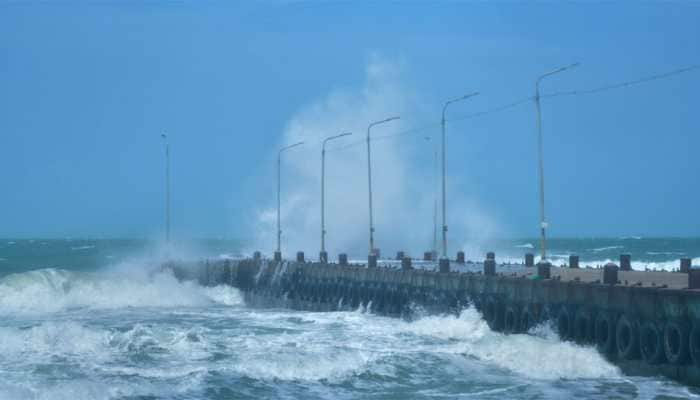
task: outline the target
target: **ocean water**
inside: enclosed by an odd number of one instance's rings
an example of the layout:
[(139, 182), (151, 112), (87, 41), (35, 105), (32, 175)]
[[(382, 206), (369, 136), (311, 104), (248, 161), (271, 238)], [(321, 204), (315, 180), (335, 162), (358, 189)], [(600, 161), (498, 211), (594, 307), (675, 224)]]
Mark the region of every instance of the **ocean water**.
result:
[[(700, 398), (699, 391), (660, 377), (627, 377), (591, 348), (560, 341), (548, 326), (538, 326), (526, 335), (507, 335), (491, 332), (474, 309), (465, 309), (458, 315), (423, 315), (410, 322), (379, 316), (362, 307), (352, 312), (321, 313), (247, 307), (237, 289), (222, 286), (205, 288), (191, 282), (180, 282), (157, 266), (163, 251), (145, 241), (85, 240), (36, 240), (0, 240), (0, 399), (237, 399), (241, 398), (364, 399), (492, 398), (537, 399), (587, 398), (648, 399)], [(575, 239), (550, 242), (552, 254), (579, 253), (583, 262), (594, 263), (617, 258), (620, 252), (632, 253), (636, 268), (676, 268), (679, 257), (700, 257), (700, 239)], [(181, 246), (179, 255), (219, 257), (238, 254), (245, 244), (232, 241), (207, 241)], [(502, 258), (519, 259), (536, 240), (499, 241), (497, 252)]]

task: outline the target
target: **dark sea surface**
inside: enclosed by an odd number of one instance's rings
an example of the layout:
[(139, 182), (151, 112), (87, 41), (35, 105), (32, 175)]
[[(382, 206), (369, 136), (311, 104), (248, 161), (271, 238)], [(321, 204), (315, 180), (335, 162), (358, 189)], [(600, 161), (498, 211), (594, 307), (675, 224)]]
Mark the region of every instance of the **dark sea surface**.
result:
[[(236, 289), (228, 287), (202, 287), (190, 282), (178, 282), (170, 273), (159, 270), (163, 249), (144, 240), (53, 240), (1, 239), (0, 244), (0, 399), (237, 399), (241, 398), (362, 399), (458, 398), (537, 399), (591, 398), (646, 399), (700, 398), (700, 392), (660, 377), (627, 377), (593, 349), (560, 341), (549, 326), (539, 326), (526, 335), (507, 335), (491, 332), (476, 312), (468, 308), (459, 315), (419, 316), (414, 322), (378, 316), (363, 308), (350, 312), (323, 313), (249, 308)], [(700, 264), (700, 239), (659, 239), (630, 237), (605, 239), (562, 239), (549, 241), (549, 252), (554, 262), (565, 262), (570, 253), (579, 254), (583, 265), (596, 265), (619, 258), (620, 253), (632, 254), (634, 269), (675, 269), (681, 256)], [(248, 246), (240, 241), (210, 240), (178, 245), (176, 257), (187, 258), (236, 256)], [(495, 240), (487, 244), (501, 261), (520, 261), (525, 252), (536, 252), (537, 240)], [(468, 258), (481, 259), (481, 250), (466, 249)]]

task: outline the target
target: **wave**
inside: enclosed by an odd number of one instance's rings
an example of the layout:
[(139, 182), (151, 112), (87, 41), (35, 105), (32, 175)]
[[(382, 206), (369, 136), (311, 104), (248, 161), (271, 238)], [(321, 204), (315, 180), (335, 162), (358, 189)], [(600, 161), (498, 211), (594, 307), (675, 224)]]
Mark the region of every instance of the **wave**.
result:
[(86, 245), (82, 246), (72, 247), (71, 248), (72, 251), (76, 251), (87, 250), (95, 248), (95, 245)]
[(216, 303), (227, 305), (242, 304), (242, 297), (235, 288), (228, 287), (204, 288), (193, 282), (180, 282), (168, 271), (153, 273), (149, 275), (108, 273), (82, 273), (50, 268), (8, 275), (0, 279), (0, 314), (27, 313), (50, 313), (74, 309), (109, 309), (129, 307), (156, 307), (201, 306)]
[(591, 251), (596, 252), (600, 252), (624, 248), (624, 246), (619, 246), (610, 246), (597, 248), (591, 249)]
[(521, 248), (534, 249), (534, 245), (531, 243), (525, 243), (527, 244), (523, 244), (514, 246), (514, 247), (519, 248)]
[(478, 312), (471, 308), (462, 311), (459, 316), (427, 316), (411, 322), (375, 316), (363, 309), (352, 312), (320, 313), (305, 313), (292, 318), (282, 313), (253, 313), (258, 326), (265, 325), (285, 330), (285, 334), (272, 336), (256, 334), (233, 338), (230, 346), (245, 350), (230, 368), (237, 373), (258, 380), (309, 381), (328, 381), (339, 383), (369, 374), (380, 377), (383, 381), (396, 379), (397, 369), (414, 369), (418, 363), (429, 369), (440, 368), (451, 369), (463, 362), (463, 357), (472, 358), (510, 372), (526, 380), (588, 379), (620, 377), (620, 372), (593, 348), (560, 341), (550, 328), (548, 335), (506, 335), (491, 331)]
[(501, 368), (509, 370), (527, 378), (547, 380), (578, 378), (582, 379), (603, 378), (612, 378), (620, 375), (618, 368), (608, 362), (593, 347), (583, 347), (567, 342), (561, 342), (549, 327), (539, 328), (541, 333), (543, 329), (547, 334), (533, 335), (520, 334), (516, 335), (505, 335), (490, 330), (487, 324), (475, 310), (471, 308), (465, 310), (457, 317), (449, 316), (427, 317), (406, 325), (406, 330), (418, 334), (457, 342), (444, 345), (442, 350), (470, 356), (496, 365)]

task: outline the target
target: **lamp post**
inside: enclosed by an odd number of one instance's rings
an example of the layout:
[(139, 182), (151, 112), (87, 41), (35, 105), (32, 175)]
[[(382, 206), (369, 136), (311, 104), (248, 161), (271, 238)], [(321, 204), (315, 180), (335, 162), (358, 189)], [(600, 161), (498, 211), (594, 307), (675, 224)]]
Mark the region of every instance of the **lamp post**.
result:
[(447, 232), (448, 228), (446, 222), (446, 168), (445, 141), (446, 121), (445, 117), (446, 111), (449, 105), (456, 102), (465, 100), (471, 97), (473, 97), (479, 94), (477, 91), (446, 102), (442, 110), (441, 127), (442, 138), (441, 145), (441, 165), (442, 169), (441, 173), (442, 177), (442, 227), (442, 255), (440, 262), (441, 270), (445, 269), (449, 270), (449, 260), (447, 254)]
[(547, 227), (547, 224), (545, 220), (544, 199), (544, 187), (543, 154), (543, 141), (541, 123), (541, 112), (539, 86), (541, 80), (547, 77), (564, 71), (577, 66), (579, 63), (574, 63), (548, 72), (538, 77), (535, 83), (535, 94), (534, 98), (536, 110), (536, 120), (538, 135), (538, 162), (539, 184), (539, 197), (540, 219), (540, 240), (541, 262), (546, 261), (545, 231)]
[(367, 132), (367, 151), (368, 173), (369, 201), (369, 219), (370, 225), (369, 232), (370, 236), (369, 241), (369, 255), (371, 256), (376, 255), (376, 250), (374, 244), (374, 234), (373, 215), (372, 192), (372, 184), (371, 161), (371, 143), (370, 136), (372, 127), (381, 124), (395, 120), (397, 120), (401, 117), (396, 116), (389, 118), (374, 122), (368, 125)]
[(170, 147), (167, 135), (163, 133), (161, 136), (164, 141), (165, 147), (165, 184), (166, 188), (165, 201), (165, 227), (166, 249), (166, 253), (169, 257), (170, 237), (170, 228), (171, 224), (170, 217), (171, 212), (170, 193)]
[(303, 144), (305, 142), (300, 142), (281, 148), (278, 153), (277, 164), (277, 245), (276, 250), (274, 256), (274, 260), (279, 262), (282, 260), (281, 255), (281, 232), (280, 214), (281, 202), (280, 198), (281, 186), (281, 156), (284, 151)]
[[(438, 156), (437, 146), (436, 143), (433, 147), (433, 170), (431, 180), (431, 184), (433, 195), (433, 237), (431, 250), (432, 260), (436, 259), (437, 255), (437, 220), (438, 216), (437, 185)], [(425, 136), (425, 140), (429, 142), (433, 139), (429, 136)]]
[(326, 143), (332, 140), (353, 134), (349, 132), (346, 132), (341, 134), (330, 137), (324, 139), (322, 144), (321, 167), (321, 249), (319, 255), (319, 261), (323, 263), (327, 263), (328, 258), (327, 253), (325, 249), (325, 236), (326, 232), (325, 227), (325, 161)]

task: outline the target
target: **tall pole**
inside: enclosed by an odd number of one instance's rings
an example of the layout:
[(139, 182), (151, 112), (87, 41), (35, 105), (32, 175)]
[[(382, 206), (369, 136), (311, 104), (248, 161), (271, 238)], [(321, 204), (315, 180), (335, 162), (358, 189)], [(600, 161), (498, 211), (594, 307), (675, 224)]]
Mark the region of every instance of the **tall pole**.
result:
[(544, 177), (543, 154), (543, 140), (541, 122), (541, 112), (539, 86), (542, 79), (551, 75), (562, 72), (566, 70), (577, 66), (578, 62), (564, 67), (559, 68), (544, 74), (538, 77), (535, 83), (535, 94), (534, 98), (536, 111), (536, 123), (538, 134), (538, 164), (539, 186), (539, 200), (540, 222), (540, 241), (541, 261), (546, 261), (546, 232), (547, 224), (545, 219), (544, 194)]
[(450, 104), (470, 98), (479, 94), (477, 91), (469, 94), (447, 101), (442, 109), (441, 128), (442, 137), (441, 146), (441, 156), (442, 194), (442, 258), (447, 260), (447, 231), (448, 229), (446, 221), (446, 150), (445, 140), (446, 122), (445, 115), (447, 109)]
[(433, 201), (433, 242), (431, 251), (433, 260), (437, 258), (437, 248), (438, 216), (438, 205), (437, 186), (438, 164), (438, 155), (437, 144), (435, 143), (433, 147), (433, 177), (432, 181)]
[[(437, 255), (437, 231), (438, 208), (437, 191), (438, 159), (437, 142), (435, 142), (433, 146), (433, 170), (431, 176), (431, 184), (430, 184), (433, 196), (433, 229), (432, 235), (433, 237), (432, 242), (431, 253), (434, 260)], [(429, 142), (433, 139), (429, 135), (424, 139)]]
[(367, 156), (368, 170), (369, 204), (369, 220), (370, 224), (369, 231), (370, 236), (369, 241), (369, 254), (371, 255), (375, 254), (374, 237), (373, 211), (372, 194), (372, 184), (371, 161), (371, 129), (373, 126), (400, 119), (401, 118), (397, 116), (374, 122), (368, 125), (366, 138), (367, 142)]
[(165, 143), (165, 184), (166, 188), (165, 201), (165, 230), (166, 246), (169, 247), (170, 243), (171, 210), (170, 191), (170, 148), (168, 138), (166, 134), (160, 134)]
[(278, 153), (277, 164), (277, 243), (276, 252), (281, 255), (281, 233), (282, 235), (281, 226), (280, 210), (281, 206), (281, 156), (284, 151), (303, 144), (305, 142), (300, 142), (281, 148)]
[(325, 163), (326, 143), (332, 140), (337, 139), (341, 137), (347, 136), (353, 134), (349, 132), (346, 132), (341, 134), (324, 139), (322, 145), (321, 170), (321, 258), (325, 253), (325, 237), (326, 233), (325, 226)]

